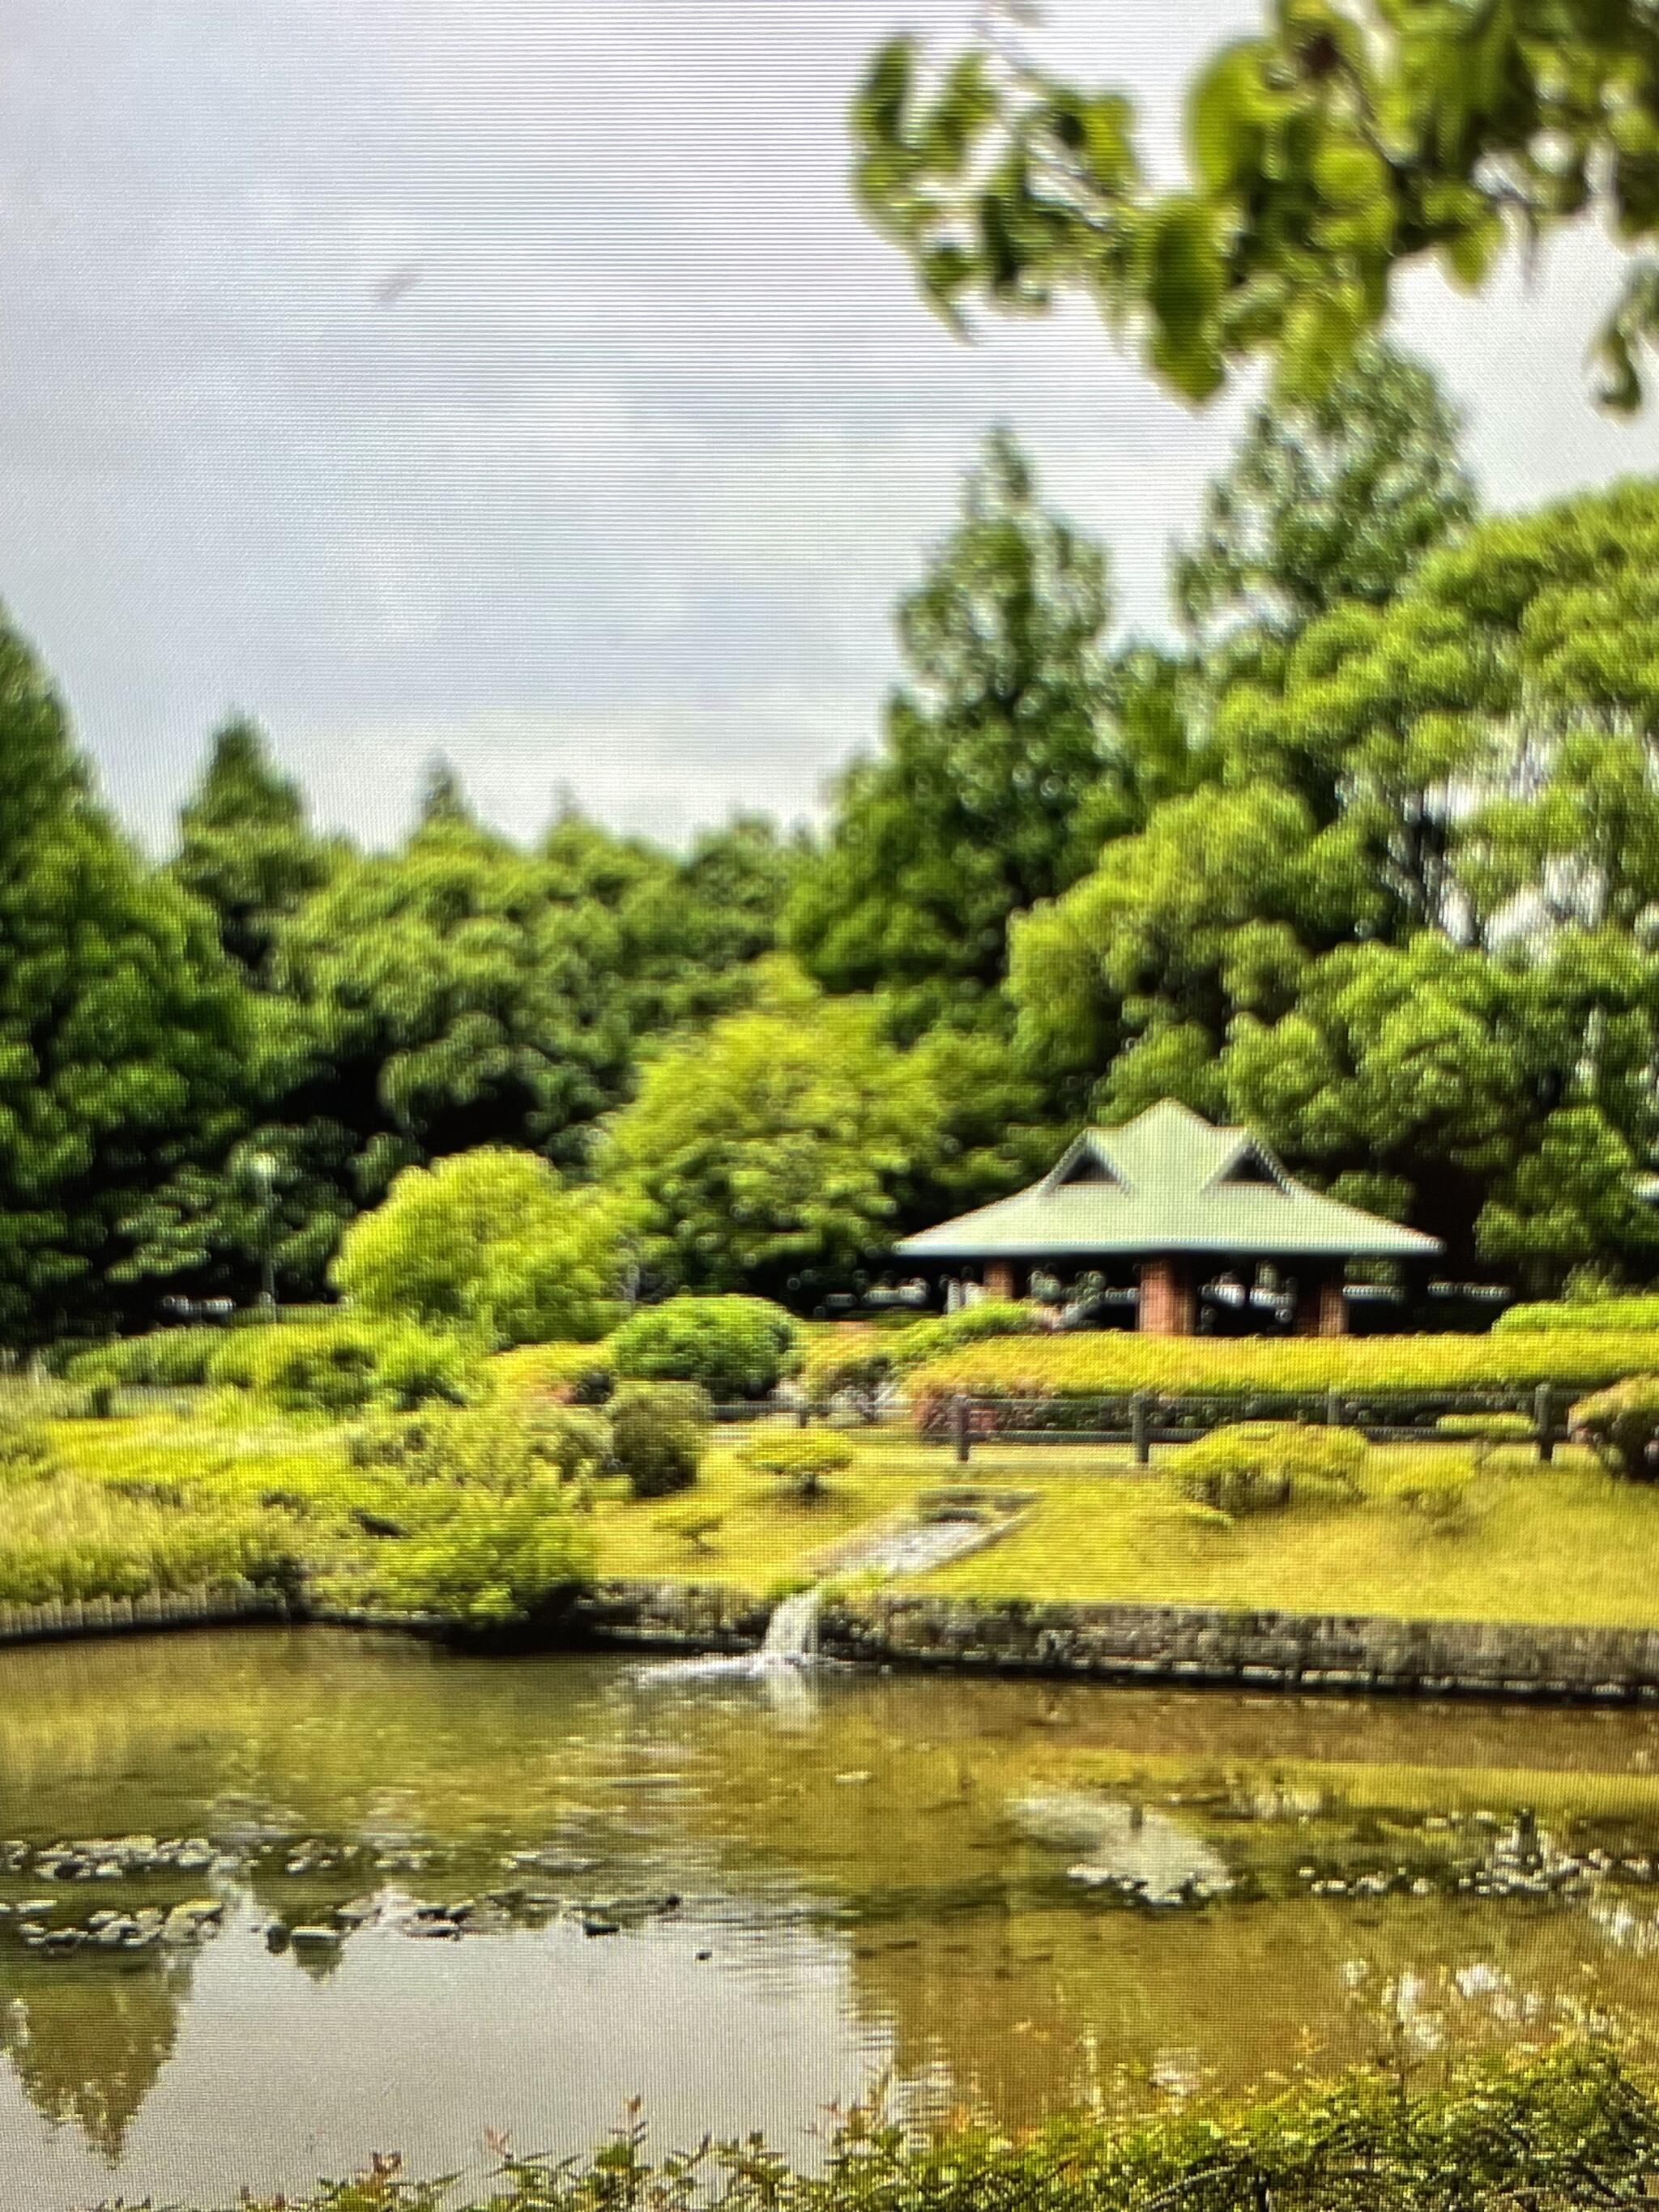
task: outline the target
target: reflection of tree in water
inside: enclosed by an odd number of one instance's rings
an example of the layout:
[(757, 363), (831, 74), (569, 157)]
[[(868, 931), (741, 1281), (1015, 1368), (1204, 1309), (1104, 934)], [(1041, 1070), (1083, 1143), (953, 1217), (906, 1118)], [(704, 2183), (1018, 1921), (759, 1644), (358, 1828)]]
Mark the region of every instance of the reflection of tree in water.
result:
[(32, 2105), (53, 2124), (76, 2124), (93, 2147), (113, 2165), (122, 2153), (127, 2132), (172, 2053), (191, 1980), (191, 1961), (181, 1956), (124, 1969), (107, 1959), (72, 1959), (40, 1968), (32, 1960), (0, 1967), (0, 2045)]

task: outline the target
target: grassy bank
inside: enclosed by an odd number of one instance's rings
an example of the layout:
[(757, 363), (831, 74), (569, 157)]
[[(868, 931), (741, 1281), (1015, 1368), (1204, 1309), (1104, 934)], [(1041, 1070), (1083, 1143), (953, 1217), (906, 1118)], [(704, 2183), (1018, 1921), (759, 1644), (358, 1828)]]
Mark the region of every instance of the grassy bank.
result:
[(805, 2173), (756, 2138), (665, 2158), (651, 2152), (643, 2124), (633, 2126), (589, 2160), (505, 2160), (482, 2192), (404, 2180), (394, 2154), (380, 2152), (362, 2180), (326, 2185), (309, 2198), (240, 2199), (253, 2212), (616, 2212), (616, 2208), (653, 2206), (665, 2212), (714, 2202), (733, 2212), (1144, 2212), (1188, 2205), (1199, 2212), (1473, 2212), (1475, 2207), (1570, 2208), (1644, 2203), (1659, 2162), (1659, 2107), (1649, 2082), (1611, 2053), (1589, 2045), (1413, 2081), (1408, 2035), (1401, 2035), (1398, 2062), (1250, 2106), (1170, 2114), (1132, 2127), (1081, 2120), (1012, 2141), (989, 2132), (953, 2132), (920, 2144), (868, 2116), (855, 2116), (831, 2137), (821, 2170)]
[[(1498, 1449), (1480, 1464), (1468, 1445), (1378, 1447), (1364, 1497), (1223, 1522), (1182, 1504), (1159, 1471), (1138, 1473), (1116, 1447), (979, 1446), (965, 1480), (1029, 1495), (1023, 1519), (1004, 1540), (921, 1579), (917, 1586), (969, 1597), (1159, 1602), (1638, 1627), (1659, 1623), (1652, 1563), (1659, 1553), (1659, 1491), (1613, 1482), (1583, 1453), (1567, 1449), (1547, 1468), (1522, 1448)], [(181, 1589), (246, 1577), (344, 1592), (381, 1571), (394, 1529), (431, 1504), (397, 1471), (353, 1465), (342, 1431), (208, 1429), (183, 1421), (79, 1421), (54, 1425), (58, 1475), (8, 1492), (0, 1522), (0, 1600), (15, 1604)], [(586, 1481), (570, 1515), (584, 1571), (603, 1577), (696, 1578), (768, 1594), (823, 1571), (848, 1536), (909, 1510), (923, 1491), (965, 1479), (946, 1449), (885, 1430), (856, 1436), (852, 1465), (808, 1503), (744, 1463), (742, 1437), (720, 1431), (694, 1490), (670, 1498), (636, 1501), (616, 1478)], [(1407, 1510), (1402, 1496), (1424, 1467), (1467, 1478), (1455, 1516), (1444, 1522)]]

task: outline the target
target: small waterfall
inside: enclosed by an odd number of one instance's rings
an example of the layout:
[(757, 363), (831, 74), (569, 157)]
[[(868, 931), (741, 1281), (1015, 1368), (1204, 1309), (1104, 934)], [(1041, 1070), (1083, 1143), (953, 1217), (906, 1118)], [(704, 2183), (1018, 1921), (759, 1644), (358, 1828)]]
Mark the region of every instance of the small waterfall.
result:
[(781, 1600), (770, 1616), (759, 1655), (762, 1663), (800, 1663), (815, 1656), (817, 1649), (818, 1618), (822, 1600), (821, 1591), (816, 1587)]

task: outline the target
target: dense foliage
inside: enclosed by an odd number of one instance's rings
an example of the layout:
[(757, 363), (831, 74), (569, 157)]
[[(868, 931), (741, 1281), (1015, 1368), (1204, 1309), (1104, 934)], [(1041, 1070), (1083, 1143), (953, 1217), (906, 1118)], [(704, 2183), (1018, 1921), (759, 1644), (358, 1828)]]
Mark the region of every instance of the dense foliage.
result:
[(428, 1328), (461, 1329), (497, 1348), (559, 1339), (597, 1338), (618, 1317), (627, 1209), (618, 1196), (591, 1187), (568, 1189), (545, 1162), (526, 1152), (489, 1147), (441, 1159), (430, 1170), (411, 1167), (399, 1173), (381, 1206), (359, 1217), (347, 1233), (331, 1274), (341, 1291), (365, 1316), (408, 1319)]
[(1626, 1480), (1644, 1482), (1659, 1481), (1659, 1374), (1634, 1375), (1581, 1401), (1571, 1409), (1571, 1427), (1573, 1436), (1589, 1444), (1610, 1471)]
[(245, 1396), (253, 1407), (292, 1418), (338, 1418), (373, 1408), (406, 1412), (428, 1401), (464, 1402), (474, 1389), (478, 1355), (463, 1339), (421, 1329), (409, 1322), (378, 1322), (346, 1316), (329, 1322), (227, 1331), (206, 1365), (207, 1382)]
[(690, 1488), (696, 1481), (712, 1410), (708, 1395), (697, 1382), (626, 1382), (616, 1388), (608, 1405), (611, 1464), (626, 1477), (634, 1497), (641, 1498), (660, 1497)]
[[(859, 186), (867, 210), (908, 252), (926, 294), (954, 321), (975, 297), (1003, 313), (1030, 313), (1079, 292), (1141, 348), (1153, 372), (1187, 398), (1209, 398), (1237, 364), (1263, 352), (1278, 356), (1285, 381), (1317, 384), (1388, 312), (1397, 267), (1428, 260), (1459, 285), (1479, 286), (1510, 245), (1533, 248), (1554, 228), (1596, 215), (1629, 246), (1659, 238), (1659, 46), (1645, 0), (1508, 0), (1501, 6), (1441, 6), (1426, 0), (1284, 0), (1262, 9), (1260, 31), (1219, 46), (1184, 92), (1185, 174), (1166, 181), (1142, 164), (1131, 95), (1048, 71), (1020, 49), (1021, 9), (987, 10), (979, 40), (951, 63), (928, 67), (912, 37), (896, 38), (876, 56), (854, 107)], [(1629, 409), (1642, 395), (1638, 356), (1659, 326), (1659, 276), (1650, 258), (1637, 258), (1597, 341), (1603, 400)]]
[(1224, 1426), (1174, 1452), (1165, 1463), (1164, 1474), (1179, 1497), (1232, 1517), (1296, 1504), (1352, 1501), (1359, 1497), (1367, 1449), (1362, 1438), (1348, 1430), (1316, 1428), (1300, 1424), (1265, 1422)]

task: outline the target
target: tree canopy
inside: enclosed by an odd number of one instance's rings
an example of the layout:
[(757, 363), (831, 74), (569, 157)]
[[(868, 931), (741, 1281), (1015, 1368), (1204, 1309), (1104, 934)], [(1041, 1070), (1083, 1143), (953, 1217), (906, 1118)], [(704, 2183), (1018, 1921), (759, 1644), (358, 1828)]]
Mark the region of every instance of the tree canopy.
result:
[[(1041, 68), (1024, 49), (1015, 7), (994, 7), (986, 33), (952, 59), (930, 63), (912, 37), (893, 39), (874, 58), (854, 107), (858, 189), (866, 209), (910, 256), (927, 297), (957, 322), (975, 301), (1003, 313), (1041, 312), (1071, 293), (1089, 299), (1175, 392), (1203, 401), (1253, 356), (1275, 357), (1289, 388), (1318, 389), (1360, 337), (1385, 321), (1398, 270), (1428, 261), (1462, 287), (1479, 287), (1506, 252), (1529, 253), (1554, 230), (1599, 217), (1626, 246), (1652, 247), (1659, 233), (1659, 30), (1645, 0), (1503, 0), (1503, 5), (1446, 5), (1437, 0), (1264, 0), (1261, 30), (1218, 47), (1193, 76), (1183, 102), (1186, 173), (1167, 186), (1156, 180), (1140, 155), (1133, 95), (1122, 88), (1079, 84)], [(1659, 261), (1638, 255), (1595, 340), (1599, 398), (1613, 408), (1632, 409), (1642, 398), (1640, 355), (1659, 331)]]
[(994, 432), (965, 487), (961, 522), (938, 550), (929, 575), (900, 603), (896, 626), (910, 680), (888, 701), (881, 755), (856, 761), (836, 787), (832, 827), (820, 854), (800, 871), (788, 911), (789, 940), (810, 973), (831, 991), (886, 993), (900, 1033), (912, 1037), (941, 1019), (968, 1026), (1000, 1020), (1010, 916), (1066, 888), (1088, 864), (1103, 837), (1139, 819), (1143, 799), (1115, 713), (1114, 677), (1102, 643), (1111, 611), (1104, 555), (1097, 544), (1042, 507), (1031, 465), (1009, 434)]
[(182, 1164), (215, 1159), (236, 1133), (252, 1034), (244, 993), (221, 951), (208, 909), (141, 860), (94, 803), (60, 706), (28, 650), (11, 629), (0, 626), (0, 1334), (11, 1342), (39, 1340), (119, 1310), (106, 1273), (122, 1251), (118, 1226), (149, 1189)]

